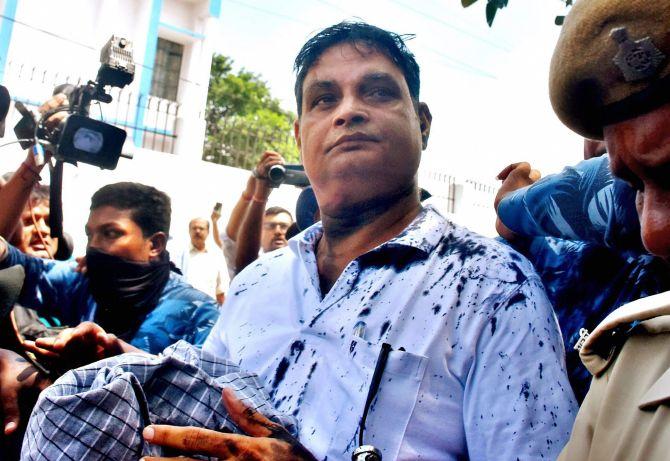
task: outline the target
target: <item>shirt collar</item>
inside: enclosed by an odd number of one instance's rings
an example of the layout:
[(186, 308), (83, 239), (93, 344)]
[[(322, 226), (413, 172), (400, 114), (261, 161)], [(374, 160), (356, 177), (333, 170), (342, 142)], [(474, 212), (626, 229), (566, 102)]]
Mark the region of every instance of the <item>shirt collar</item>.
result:
[[(446, 232), (450, 224), (432, 205), (427, 205), (421, 209), (419, 213), (415, 218), (401, 233), (370, 251), (373, 252), (396, 248), (400, 248), (407, 249), (412, 248), (418, 250), (426, 255), (430, 254), (438, 244)], [(293, 244), (314, 250), (317, 243), (323, 234), (322, 222), (318, 222), (307, 229), (300, 235), (290, 241), (289, 244)]]
[(206, 244), (204, 248), (202, 251), (198, 250), (191, 242), (190, 247), (190, 252), (193, 253), (206, 253), (208, 252), (208, 248)]

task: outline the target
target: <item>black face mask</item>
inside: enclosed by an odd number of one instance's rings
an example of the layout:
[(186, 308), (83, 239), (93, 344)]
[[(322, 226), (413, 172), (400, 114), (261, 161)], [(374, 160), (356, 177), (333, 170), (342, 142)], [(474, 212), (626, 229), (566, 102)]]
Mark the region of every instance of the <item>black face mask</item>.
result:
[(86, 258), (87, 271), (90, 292), (98, 305), (94, 321), (107, 331), (123, 338), (135, 332), (146, 316), (157, 304), (169, 277), (171, 265), (167, 251), (163, 252), (158, 260), (145, 263), (129, 261), (94, 249), (87, 249)]

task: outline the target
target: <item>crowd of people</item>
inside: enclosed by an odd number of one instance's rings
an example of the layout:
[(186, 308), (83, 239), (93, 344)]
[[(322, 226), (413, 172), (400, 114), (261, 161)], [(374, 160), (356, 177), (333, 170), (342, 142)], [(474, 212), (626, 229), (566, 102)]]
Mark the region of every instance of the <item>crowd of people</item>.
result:
[[(497, 240), (480, 236), (447, 219), (431, 205), (422, 205), (416, 171), (430, 135), (432, 114), (420, 97), (420, 67), (400, 35), (360, 22), (342, 22), (320, 31), (307, 41), (295, 59), (297, 111), (295, 136), (310, 186), (302, 192), (295, 213), (266, 205), (271, 192), (268, 169), (284, 162), (279, 152), (262, 152), (223, 230), (219, 203), (208, 218), (195, 215), (189, 224), (190, 245), (180, 254), (169, 255), (170, 197), (149, 185), (122, 182), (101, 187), (91, 198), (85, 257), (72, 259), (72, 241), (50, 236), (48, 190), (38, 184), (43, 166), (32, 152), (0, 189), (0, 284), (18, 272), (21, 288), (0, 290), (12, 302), (0, 328), (0, 400), (4, 421), (3, 452), (20, 459), (165, 459), (176, 456), (204, 456), (225, 459), (635, 460), (667, 459), (666, 418), (670, 397), (670, 223), (670, 93), (665, 89), (670, 69), (670, 46), (664, 26), (670, 23), (670, 1), (577, 0), (565, 20), (549, 73), (551, 103), (562, 122), (585, 139), (584, 161), (544, 178), (525, 161), (507, 166), (499, 175), (502, 184), (495, 201)], [(39, 108), (43, 113), (63, 105), (66, 99), (58, 95)]]

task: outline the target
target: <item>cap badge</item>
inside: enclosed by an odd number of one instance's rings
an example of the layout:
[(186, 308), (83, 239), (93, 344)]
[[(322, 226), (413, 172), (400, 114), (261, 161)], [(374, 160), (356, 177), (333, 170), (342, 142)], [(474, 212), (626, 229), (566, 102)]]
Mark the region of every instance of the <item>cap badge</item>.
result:
[(649, 37), (634, 41), (629, 38), (625, 27), (619, 27), (611, 31), (610, 35), (619, 45), (619, 50), (613, 61), (622, 72), (626, 81), (631, 82), (654, 76), (657, 72), (659, 66), (666, 56), (655, 46)]

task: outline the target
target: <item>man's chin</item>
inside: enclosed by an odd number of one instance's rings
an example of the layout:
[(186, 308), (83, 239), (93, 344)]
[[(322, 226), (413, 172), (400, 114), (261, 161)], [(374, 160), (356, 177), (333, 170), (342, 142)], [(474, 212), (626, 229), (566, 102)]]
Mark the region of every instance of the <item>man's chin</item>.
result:
[(272, 251), (287, 246), (288, 242), (286, 240), (282, 240), (280, 241), (273, 241), (270, 246), (270, 250), (268, 251)]
[(52, 255), (49, 254), (46, 249), (41, 248), (39, 249), (32, 249), (32, 248), (25, 252), (27, 254), (31, 256), (37, 257), (39, 258), (50, 259)]

